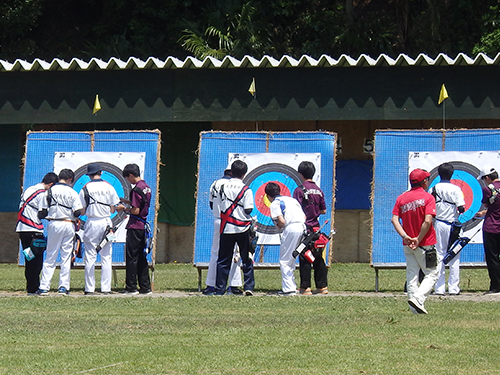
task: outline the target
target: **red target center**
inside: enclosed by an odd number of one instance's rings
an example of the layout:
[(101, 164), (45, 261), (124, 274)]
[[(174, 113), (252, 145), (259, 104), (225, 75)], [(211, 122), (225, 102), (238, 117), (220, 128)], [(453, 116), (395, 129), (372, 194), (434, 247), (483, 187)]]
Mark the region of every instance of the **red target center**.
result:
[[(259, 212), (266, 216), (270, 217), (270, 205), (271, 203), (267, 197), (265, 191), (266, 184), (261, 185), (257, 190), (255, 194), (255, 205)], [(287, 186), (282, 183), (278, 181), (268, 181), (273, 182), (279, 185), (281, 195), (286, 196), (292, 196)]]
[(451, 183), (459, 187), (462, 191), (464, 195), (465, 205), (465, 210), (467, 210), (471, 206), (474, 199), (473, 191), (472, 190), (470, 186), (465, 182), (461, 180), (456, 179), (452, 179), (454, 180), (451, 180)]

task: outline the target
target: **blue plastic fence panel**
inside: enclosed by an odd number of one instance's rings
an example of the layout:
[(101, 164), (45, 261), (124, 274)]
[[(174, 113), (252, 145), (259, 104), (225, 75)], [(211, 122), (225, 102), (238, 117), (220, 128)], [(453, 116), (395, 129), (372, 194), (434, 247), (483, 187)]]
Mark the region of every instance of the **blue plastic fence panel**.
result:
[[(194, 263), (209, 263), (213, 232), (213, 216), (209, 206), (209, 189), (214, 180), (221, 178), (223, 171), (228, 165), (228, 153), (238, 153), (242, 154), (255, 153), (321, 153), (321, 187), (324, 192), (327, 206), (327, 214), (320, 217), (321, 222), (332, 216), (333, 188), (335, 184), (334, 168), (335, 162), (335, 134), (318, 132), (284, 133), (248, 132), (240, 133), (205, 132), (200, 135), (196, 221), (195, 244), (193, 259)], [(255, 260), (264, 263), (278, 263), (279, 257), (279, 245), (258, 245), (255, 254)], [(331, 227), (329, 223), (322, 231), (329, 232)]]
[[(144, 173), (144, 179), (152, 189), (152, 195), (148, 221), (154, 231), (155, 215), (155, 209), (157, 197), (157, 181), (158, 177), (157, 166), (160, 157), (158, 147), (160, 139), (159, 132), (145, 132), (89, 132), (37, 132), (29, 133), (27, 137), (25, 162), (24, 179), (23, 185), (25, 188), (40, 182), (45, 174), (54, 170), (54, 152), (142, 152), (146, 153)], [(124, 243), (113, 243), (113, 250), (112, 259), (113, 265), (125, 265)], [(24, 266), (24, 258), (20, 248), (19, 257), (19, 264)], [(75, 264), (83, 264), (83, 259), (76, 258)], [(152, 262), (152, 254), (148, 254), (148, 260)], [(48, 222), (44, 220), (44, 226), (47, 227)], [(96, 262), (100, 263), (99, 255)]]
[[(401, 239), (394, 229), (390, 221), (392, 216), (392, 209), (397, 196), (408, 189), (409, 161), (408, 163), (409, 152), (424, 152), (455, 151), (461, 152), (484, 151), (498, 151), (500, 142), (500, 129), (483, 129), (481, 130), (447, 130), (425, 131), (377, 131), (375, 135), (375, 147), (373, 205), (372, 264), (397, 263), (405, 263)], [(461, 252), (461, 262), (474, 263), (484, 263), (484, 252), (482, 243), (471, 243)]]
[(408, 189), (408, 179), (409, 171), (408, 156), (410, 151), (442, 151), (442, 133), (433, 131), (376, 131), (375, 138), (374, 181), (372, 250), (371, 259), (372, 264), (383, 263), (406, 263), (402, 248), (402, 241), (400, 237), (395, 231), (391, 222), (393, 207), (398, 196)]

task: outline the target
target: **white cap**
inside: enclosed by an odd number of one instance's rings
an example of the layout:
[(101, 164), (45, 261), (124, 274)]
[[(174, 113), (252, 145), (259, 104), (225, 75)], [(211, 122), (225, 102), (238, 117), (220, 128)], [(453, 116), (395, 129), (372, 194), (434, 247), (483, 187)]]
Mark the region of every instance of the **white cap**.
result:
[(492, 173), (496, 172), (495, 168), (494, 168), (490, 166), (486, 166), (482, 168), (478, 177), (476, 178), (479, 180), (480, 180), (485, 176), (489, 175)]

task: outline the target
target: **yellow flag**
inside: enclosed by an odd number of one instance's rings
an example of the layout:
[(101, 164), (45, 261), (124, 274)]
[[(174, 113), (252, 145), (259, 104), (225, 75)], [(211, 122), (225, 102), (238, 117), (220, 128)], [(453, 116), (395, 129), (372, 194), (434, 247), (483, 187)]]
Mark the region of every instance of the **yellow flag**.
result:
[(97, 111), (101, 110), (101, 107), (97, 93), (96, 96), (95, 101), (93, 109), (93, 114), (96, 114)]
[(438, 105), (440, 105), (444, 100), (448, 98), (448, 94), (444, 84), (443, 84), (441, 88), (440, 94), (439, 96)]
[(252, 82), (248, 90), (252, 95), (253, 96), (255, 96), (256, 91), (255, 78), (254, 79), (253, 77)]

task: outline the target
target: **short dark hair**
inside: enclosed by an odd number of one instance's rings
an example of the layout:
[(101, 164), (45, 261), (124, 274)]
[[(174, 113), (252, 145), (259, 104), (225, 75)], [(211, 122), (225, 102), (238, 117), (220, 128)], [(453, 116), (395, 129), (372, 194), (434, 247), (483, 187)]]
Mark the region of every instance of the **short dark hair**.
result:
[(492, 180), (494, 180), (498, 179), (498, 172), (494, 171), (496, 172), (492, 172), (491, 174), (484, 176), (485, 177), (487, 176), (488, 177)]
[(232, 176), (236, 178), (242, 178), (247, 172), (248, 168), (246, 163), (240, 160), (236, 160), (232, 163), (231, 168)]
[(313, 163), (309, 161), (304, 161), (299, 164), (298, 168), (298, 172), (306, 179), (312, 179), (316, 171), (315, 167)]
[(438, 168), (438, 173), (442, 180), (451, 180), (452, 176), (454, 172), (454, 168), (452, 164), (448, 163), (442, 163)]
[(123, 177), (127, 177), (130, 175), (134, 176), (135, 177), (139, 177), (140, 175), (140, 170), (138, 165), (134, 163), (130, 163), (132, 164), (127, 164), (124, 168), (122, 173)]
[(59, 180), (66, 180), (66, 181), (75, 179), (74, 178), (74, 172), (70, 169), (62, 169), (59, 174)]
[(270, 182), (266, 184), (265, 189), (265, 193), (272, 198), (276, 197), (276, 196), (280, 195), (280, 186), (274, 182)]
[(47, 184), (45, 185), (53, 184), (57, 183), (59, 180), (58, 176), (53, 172), (50, 172), (46, 174), (42, 180), (42, 183)]

